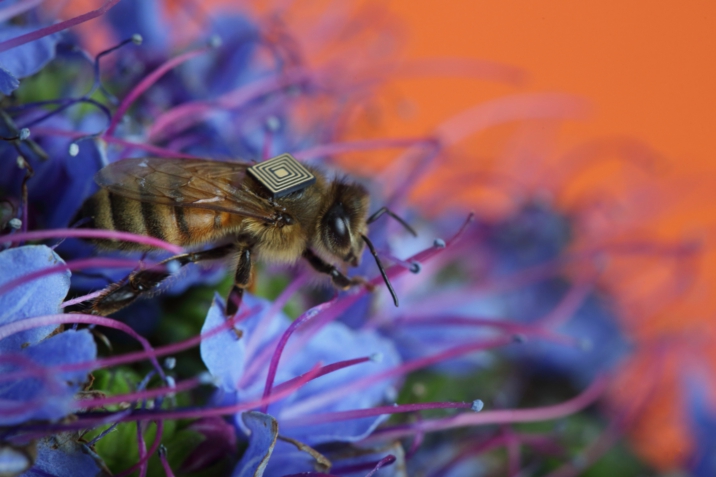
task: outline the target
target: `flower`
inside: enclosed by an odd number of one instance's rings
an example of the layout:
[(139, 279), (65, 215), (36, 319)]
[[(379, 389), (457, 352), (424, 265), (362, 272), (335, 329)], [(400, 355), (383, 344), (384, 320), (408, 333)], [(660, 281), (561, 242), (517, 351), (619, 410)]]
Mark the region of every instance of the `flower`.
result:
[[(515, 425), (566, 418), (598, 400), (628, 349), (610, 297), (600, 291), (601, 261), (612, 249), (581, 232), (587, 213), (562, 206), (531, 180), (504, 180), (499, 171), (457, 168), (448, 149), (476, 130), (507, 121), (566, 118), (582, 110), (575, 98), (555, 94), (515, 96), (472, 107), (423, 137), (346, 141), (344, 126), (385, 78), (386, 34), (366, 39), (357, 31), (377, 18), (373, 12), (360, 12), (345, 30), (336, 13), (296, 41), (281, 15), (215, 14), (183, 16), (178, 6), (158, 1), (107, 0), (88, 16), (65, 10), (68, 20), (32, 29), (34, 41), (55, 41), (55, 60), (34, 60), (38, 73), (5, 99), (0, 154), (4, 270), (13, 270), (0, 280), (0, 303), (14, 312), (0, 329), (23, 329), (0, 340), (3, 375), (22, 378), (0, 392), (12, 406), (0, 423), (11, 427), (0, 442), (19, 467), (34, 459), (35, 473), (97, 473), (106, 464), (114, 473), (192, 472), (261, 476), (324, 472), (336, 475), (400, 475), (406, 468), (459, 474), (466, 464), (488, 468), (494, 460), (486, 451), (505, 447), (507, 457), (498, 461), (512, 475), (520, 472), (520, 448), (530, 448), (545, 467), (553, 455), (564, 461), (576, 453), (569, 434), (557, 428), (524, 431)], [(421, 237), (405, 241), (401, 225), (386, 217), (371, 225), (370, 235), (401, 300), (401, 308), (387, 307), (388, 297), (380, 277), (369, 259), (354, 271), (369, 278), (368, 286), (337, 293), (332, 288), (307, 293), (305, 271), (281, 268), (260, 271), (237, 316), (225, 316), (223, 299), (211, 289), (223, 272), (192, 267), (173, 278), (172, 298), (126, 310), (120, 319), (141, 321), (143, 336), (116, 319), (59, 311), (92, 299), (107, 284), (144, 265), (145, 257), (101, 253), (79, 239), (89, 232), (72, 228), (76, 209), (97, 189), (90, 178), (105, 164), (139, 156), (259, 160), (287, 151), (341, 173), (336, 154), (399, 147), (407, 150), (390, 167), (365, 177), (374, 200), (416, 223)], [(475, 178), (481, 175), (507, 197), (500, 206), (472, 217), (455, 204), (477, 192)], [(92, 17), (103, 35), (76, 37), (62, 31)], [(612, 438), (616, 423), (603, 430), (600, 418), (580, 417), (576, 424)], [(184, 250), (148, 237), (122, 236), (178, 254)], [(130, 335), (142, 348), (103, 333), (95, 327), (113, 327)], [(111, 340), (108, 356), (97, 359), (93, 334)], [(0, 44), (6, 55), (32, 43), (15, 38)], [(339, 54), (306, 52), (298, 44), (337, 47)], [(423, 201), (442, 218), (425, 218), (413, 205)], [(514, 69), (494, 67), (495, 77), (515, 81)], [(22, 242), (63, 238), (53, 249)], [(533, 382), (559, 374), (559, 385), (535, 386)], [(115, 37), (114, 48), (87, 44)], [(201, 353), (176, 355), (198, 344)], [(52, 99), (44, 99), (45, 82), (51, 86)], [(443, 183), (431, 190), (428, 178)], [(101, 238), (120, 238), (110, 230)], [(73, 328), (57, 332), (59, 323)]]
[[(68, 371), (59, 371), (58, 367), (95, 360), (97, 351), (94, 340), (89, 330), (68, 330), (60, 333), (54, 325), (36, 327), (13, 333), (13, 326), (31, 318), (57, 314), (69, 287), (69, 271), (59, 269), (54, 273), (11, 288), (0, 295), (0, 325), (3, 337), (0, 341), (0, 369), (4, 381), (0, 386), (0, 400), (4, 403), (0, 423), (5, 426), (23, 423), (32, 420), (55, 420), (71, 414), (75, 409), (74, 397), (87, 380), (87, 372), (82, 370)], [(13, 248), (0, 252), (0, 268), (4, 271), (0, 279), (0, 285), (5, 288), (18, 278), (64, 265), (64, 261), (50, 249), (43, 245)]]

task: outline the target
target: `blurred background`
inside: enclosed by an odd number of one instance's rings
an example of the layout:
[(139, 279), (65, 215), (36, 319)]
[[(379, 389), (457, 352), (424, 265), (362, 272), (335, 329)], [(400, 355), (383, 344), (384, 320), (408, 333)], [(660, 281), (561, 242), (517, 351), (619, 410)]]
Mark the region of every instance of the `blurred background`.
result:
[[(526, 80), (516, 87), (462, 78), (411, 78), (391, 81), (385, 93), (396, 104), (396, 115), (381, 117), (380, 130), (386, 136), (410, 136), (424, 133), (467, 106), (516, 92), (567, 92), (586, 98), (591, 104), (589, 112), (582, 120), (564, 122), (551, 144), (551, 158), (559, 157), (576, 146), (604, 138), (627, 138), (640, 141), (654, 153), (649, 186), (659, 193), (640, 197), (643, 202), (629, 217), (634, 226), (624, 233), (667, 240), (694, 240), (700, 251), (679, 298), (652, 310), (637, 306), (624, 315), (624, 325), (641, 344), (623, 371), (623, 387), (614, 390), (614, 399), (622, 405), (648, 378), (647, 368), (660, 358), (664, 364), (657, 385), (630, 430), (634, 450), (662, 470), (679, 468), (694, 444), (683, 380), (690, 370), (706, 377), (714, 406), (713, 380), (715, 363), (716, 255), (713, 250), (716, 236), (716, 166), (714, 142), (716, 127), (716, 4), (704, 1), (690, 2), (686, 7), (662, 2), (623, 1), (579, 2), (562, 1), (446, 2), (419, 0), (386, 2), (402, 30), (404, 58), (475, 58), (495, 61), (524, 69)], [(631, 182), (614, 171), (630, 165), (608, 163), (620, 153), (618, 148), (603, 147), (597, 164), (565, 187), (625, 194)], [(617, 296), (625, 297), (653, 289), (649, 279), (660, 280), (654, 262), (661, 259), (651, 257), (643, 270), (650, 270), (641, 279), (609, 284)], [(487, 134), (462, 142), (458, 148), (467, 154), (487, 154), (495, 144)], [(547, 161), (542, 167), (557, 175), (563, 164)], [(566, 205), (573, 197), (569, 193), (560, 197)], [(666, 347), (653, 347), (653, 343), (667, 341)], [(701, 438), (714, 439), (716, 434), (704, 434)], [(614, 273), (605, 280), (620, 278)]]

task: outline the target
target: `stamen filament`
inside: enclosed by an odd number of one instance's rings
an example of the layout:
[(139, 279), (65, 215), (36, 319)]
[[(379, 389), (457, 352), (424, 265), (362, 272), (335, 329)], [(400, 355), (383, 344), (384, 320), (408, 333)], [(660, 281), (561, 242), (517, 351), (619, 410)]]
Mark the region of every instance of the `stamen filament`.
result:
[(389, 406), (382, 406), (370, 408), (318, 414), (311, 414), (295, 418), (281, 420), (282, 427), (312, 426), (327, 423), (358, 419), (369, 417), (377, 416), (437, 409), (472, 409), (474, 402), (465, 403), (445, 402), (433, 402), (431, 403), (420, 403)]
[(606, 376), (600, 375), (581, 393), (576, 397), (556, 405), (527, 409), (518, 409), (487, 411), (483, 411), (479, 413), (465, 413), (441, 419), (425, 420), (409, 424), (389, 427), (378, 429), (363, 442), (384, 439), (390, 440), (412, 435), (417, 431), (431, 432), (460, 427), (494, 424), (537, 422), (556, 419), (570, 415), (580, 411), (595, 402), (605, 390), (608, 382)]
[(183, 249), (180, 247), (156, 238), (125, 232), (94, 229), (52, 229), (26, 232), (9, 235), (0, 235), (0, 242), (38, 240), (42, 240), (50, 238), (91, 238), (112, 240), (125, 241), (146, 245), (166, 250), (175, 254), (183, 253)]

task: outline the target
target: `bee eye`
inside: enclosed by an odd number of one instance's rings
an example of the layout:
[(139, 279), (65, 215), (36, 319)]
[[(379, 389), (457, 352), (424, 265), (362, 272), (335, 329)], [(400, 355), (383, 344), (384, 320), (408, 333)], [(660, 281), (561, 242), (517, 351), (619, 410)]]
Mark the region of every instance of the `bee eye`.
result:
[(336, 217), (334, 220), (333, 226), (333, 230), (336, 235), (340, 237), (344, 237), (347, 233), (347, 229), (344, 221), (342, 217)]
[(329, 243), (339, 248), (345, 248), (350, 247), (350, 234), (348, 228), (348, 220), (346, 216), (346, 213), (341, 202), (333, 206), (324, 219), (324, 223), (327, 230)]

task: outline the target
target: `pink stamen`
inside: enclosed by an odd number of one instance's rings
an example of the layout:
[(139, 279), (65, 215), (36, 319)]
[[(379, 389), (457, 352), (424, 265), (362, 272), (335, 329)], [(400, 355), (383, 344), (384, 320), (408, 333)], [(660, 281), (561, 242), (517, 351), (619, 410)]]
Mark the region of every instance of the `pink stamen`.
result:
[(253, 358), (255, 352), (258, 348), (265, 333), (274, 317), (279, 313), (294, 294), (303, 286), (308, 282), (308, 274), (302, 273), (283, 290), (262, 316), (259, 320), (250, 336), (246, 337), (247, 341), (246, 343), (245, 354), (247, 361), (252, 363), (255, 361)]
[[(106, 136), (101, 139), (105, 142), (122, 146), (129, 150), (138, 149), (143, 150), (158, 156), (187, 159), (204, 159), (201, 157), (182, 153), (178, 151), (168, 149), (152, 145), (134, 142), (111, 136)], [(32, 131), (35, 136), (49, 135), (76, 138), (86, 137), (87, 133), (76, 131), (71, 131), (40, 127), (33, 127)]]
[(380, 468), (393, 463), (397, 460), (393, 455), (390, 454), (377, 461), (363, 463), (338, 467), (331, 470), (339, 475), (353, 474), (361, 471), (370, 470), (370, 472), (364, 476), (367, 477), (372, 477)]
[(166, 455), (166, 450), (162, 447), (160, 447), (159, 452), (158, 451), (160, 461), (165, 473), (165, 477), (174, 477), (173, 471), (172, 470), (167, 460)]
[(183, 253), (183, 249), (180, 247), (156, 238), (124, 232), (104, 230), (84, 229), (53, 229), (49, 230), (34, 231), (0, 236), (0, 242), (38, 240), (42, 240), (50, 238), (91, 238), (124, 241), (146, 245), (168, 251), (175, 254)]
[(104, 293), (104, 290), (98, 290), (98, 291), (68, 300), (60, 304), (60, 308), (65, 308), (81, 303), (91, 300), (98, 297)]
[(0, 43), (0, 53), (24, 44), (64, 30), (93, 19), (102, 15), (120, 1), (118, 0), (106, 0), (104, 4), (99, 8), (65, 21), (54, 24), (49, 26), (5, 41)]
[(165, 74), (172, 69), (197, 56), (204, 53), (213, 47), (207, 46), (195, 50), (189, 51), (171, 59), (161, 65), (147, 76), (136, 86), (131, 90), (127, 96), (123, 99), (113, 117), (108, 128), (103, 135), (103, 137), (112, 136), (120, 120), (134, 101)]
[(284, 419), (281, 423), (283, 427), (311, 426), (327, 423), (358, 419), (377, 416), (437, 409), (470, 409), (475, 405), (471, 402), (467, 403), (441, 402), (434, 402), (430, 403), (420, 403), (390, 406), (382, 406), (370, 408), (319, 414), (311, 414), (300, 417), (289, 419)]
[(535, 322), (538, 327), (551, 328), (557, 328), (565, 323), (577, 312), (594, 288), (594, 279), (588, 279), (577, 283), (571, 286), (569, 290), (552, 311)]
[(558, 343), (571, 346), (575, 346), (579, 345), (579, 341), (571, 337), (558, 334), (551, 331), (540, 326), (519, 324), (521, 323), (474, 317), (450, 316), (444, 317), (439, 315), (438, 317), (414, 318), (403, 318), (396, 320), (395, 324), (405, 326), (458, 326), (481, 327), (491, 327), (512, 335), (519, 335), (532, 336), (549, 340)]
[(556, 419), (570, 415), (580, 411), (595, 402), (605, 391), (608, 381), (603, 375), (596, 378), (587, 389), (574, 398), (556, 405), (529, 409), (524, 409), (485, 411), (478, 413), (465, 413), (447, 418), (427, 420), (406, 425), (389, 427), (378, 430), (366, 439), (366, 441), (382, 439), (390, 440), (412, 435), (419, 430), (423, 432), (431, 432), (460, 427), (494, 424), (537, 422)]
[[(153, 349), (149, 348), (144, 351), (129, 353), (124, 355), (56, 366), (48, 368), (57, 372), (83, 370), (100, 369), (134, 362), (146, 359), (154, 360), (159, 357), (176, 353), (199, 345), (201, 341), (209, 338), (221, 332), (231, 328), (237, 323), (248, 317), (254, 310), (249, 310), (225, 321), (220, 325), (204, 334), (190, 338), (181, 342)], [(99, 318), (92, 315), (70, 314), (52, 315), (27, 319), (14, 323), (24, 323), (30, 320), (34, 320), (56, 316), (65, 318), (64, 323), (86, 322), (77, 320), (73, 321), (70, 317), (90, 317)], [(7, 373), (1, 378), (6, 379), (19, 377), (13, 373)], [(40, 320), (40, 324), (32, 323), (28, 327), (32, 328), (46, 325)], [(101, 326), (111, 326), (108, 324), (98, 323), (92, 322)], [(21, 330), (12, 330), (7, 336)], [(100, 317), (104, 320), (115, 321), (109, 318)], [(1, 334), (4, 327), (0, 327)], [(0, 335), (0, 340), (5, 337)], [(84, 320), (90, 321), (86, 318)]]
[[(372, 361), (371, 357), (363, 357), (354, 359), (341, 361), (324, 366), (319, 369), (319, 371), (313, 379), (316, 379), (320, 377), (334, 372), (343, 369), (363, 363)], [(298, 376), (273, 387), (272, 392), (276, 392), (294, 384), (298, 380), (302, 378), (306, 373)]]
[[(196, 419), (206, 417), (232, 415), (252, 409), (256, 409), (287, 397), (313, 379), (320, 369), (320, 364), (316, 364), (309, 372), (303, 375), (302, 379), (296, 381), (293, 385), (272, 394), (268, 397), (228, 406), (193, 409), (189, 408), (169, 410), (137, 410), (131, 414), (121, 417), (113, 422), (131, 422), (141, 420), (151, 420)], [(92, 427), (98, 423), (106, 423), (106, 418), (84, 418), (78, 415), (78, 420), (68, 426), (46, 426), (53, 431), (60, 429)]]
[(134, 402), (162, 397), (167, 395), (186, 391), (202, 385), (205, 381), (200, 378), (193, 378), (177, 382), (174, 386), (166, 386), (158, 388), (111, 396), (100, 398), (89, 398), (77, 399), (74, 404), (75, 408), (80, 409), (105, 407), (109, 405), (123, 403)]
[(159, 447), (161, 440), (163, 432), (163, 421), (159, 420), (154, 422), (157, 428), (156, 431), (156, 435), (152, 445), (149, 450), (139, 461), (129, 468), (116, 474), (115, 477), (125, 477), (130, 475), (144, 467), (147, 463), (149, 459), (153, 456)]
[(318, 74), (301, 68), (284, 72), (279, 76), (261, 79), (225, 94), (214, 100), (188, 102), (177, 106), (167, 111), (155, 119), (153, 125), (149, 128), (148, 137), (153, 140), (177, 132), (182, 129), (187, 128), (204, 120), (212, 115), (216, 109), (227, 110), (237, 109), (262, 96), (293, 85), (300, 85)]
[(491, 349), (507, 345), (514, 342), (512, 338), (502, 337), (478, 343), (471, 343), (454, 347), (432, 355), (408, 361), (387, 370), (345, 384), (339, 388), (333, 389), (294, 404), (283, 412), (283, 418), (290, 419), (301, 416), (336, 401), (346, 395), (368, 387), (386, 379), (399, 376), (404, 376), (409, 372), (473, 352)]
[(468, 109), (445, 121), (436, 130), (437, 135), (446, 146), (454, 145), (471, 135), (495, 125), (518, 120), (539, 119), (571, 119), (585, 116), (587, 109), (584, 100), (572, 95), (553, 93), (514, 95), (485, 102)]
[(267, 131), (265, 136), (262, 154), (262, 159), (265, 160), (271, 158), (271, 148), (273, 137), (273, 132), (271, 131)]
[(63, 264), (45, 268), (20, 276), (0, 286), (0, 295), (6, 293), (14, 288), (18, 287), (43, 277), (59, 273), (70, 270), (72, 271), (98, 267), (109, 268), (134, 268), (137, 264), (137, 260), (102, 258), (90, 258), (88, 259), (81, 259), (69, 261)]
[(146, 477), (147, 470), (148, 464), (148, 460), (143, 459), (148, 455), (142, 429), (143, 427), (143, 421), (136, 421), (137, 433), (137, 437), (138, 453), (140, 460), (144, 460), (143, 464), (139, 467), (139, 477)]
[(352, 152), (359, 152), (383, 149), (404, 148), (424, 144), (429, 144), (431, 140), (423, 138), (393, 138), (389, 139), (379, 139), (341, 142), (319, 145), (292, 153), (296, 159), (302, 160), (311, 159), (324, 156), (329, 156)]
[[(269, 367), (263, 394), (263, 398), (270, 397), (272, 388), (280, 359), (284, 348), (288, 340), (293, 333), (295, 331), (322, 311), (328, 307), (332, 306), (333, 302), (327, 302), (310, 309), (303, 314), (291, 323), (280, 339), (274, 351)], [(262, 412), (267, 413), (267, 405), (262, 408)]]
[(393, 464), (396, 460), (396, 457), (392, 455), (387, 455), (381, 459), (376, 463), (375, 467), (370, 473), (365, 476), (367, 477), (371, 477), (375, 475), (375, 473), (383, 467)]
[[(303, 348), (310, 339), (324, 326), (335, 319), (367, 292), (367, 288), (361, 288), (352, 294), (339, 297), (331, 301), (334, 305), (320, 310), (318, 316), (314, 319), (310, 328), (299, 335), (287, 352), (289, 356)], [(458, 241), (474, 217), (471, 213), (456, 234), (440, 247), (436, 246), (426, 249), (410, 257), (407, 261), (416, 261), (420, 263), (424, 263)], [(391, 266), (386, 272), (391, 280), (408, 271), (400, 266)], [(268, 347), (258, 357), (255, 366), (249, 369), (258, 371), (268, 358), (267, 353), (271, 353)], [(378, 275), (368, 282), (375, 286), (383, 283), (382, 277)], [(249, 382), (246, 378), (242, 383)], [(244, 375), (248, 376), (248, 372)]]
[(566, 184), (568, 180), (573, 180), (580, 174), (584, 174), (589, 167), (607, 160), (617, 160), (631, 165), (647, 173), (654, 173), (658, 166), (666, 162), (662, 156), (647, 145), (633, 138), (625, 137), (610, 137), (606, 138), (600, 138), (584, 143), (569, 151), (557, 163), (561, 166), (557, 168), (549, 175), (545, 177), (547, 190), (558, 190), (561, 184)]
[[(52, 325), (82, 323), (102, 326), (117, 329), (126, 333), (138, 341), (145, 350), (147, 356), (153, 364), (159, 375), (164, 379), (165, 375), (163, 369), (157, 361), (155, 353), (148, 340), (137, 333), (130, 327), (123, 323), (113, 319), (99, 316), (80, 314), (59, 314), (57, 315), (48, 315), (23, 319), (0, 326), (0, 340), (19, 332), (39, 327)], [(102, 362), (102, 359), (84, 363), (75, 363), (59, 366), (54, 369), (68, 371), (78, 369), (96, 369), (96, 365)]]

